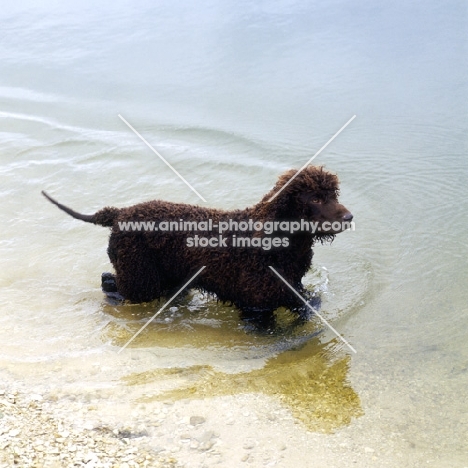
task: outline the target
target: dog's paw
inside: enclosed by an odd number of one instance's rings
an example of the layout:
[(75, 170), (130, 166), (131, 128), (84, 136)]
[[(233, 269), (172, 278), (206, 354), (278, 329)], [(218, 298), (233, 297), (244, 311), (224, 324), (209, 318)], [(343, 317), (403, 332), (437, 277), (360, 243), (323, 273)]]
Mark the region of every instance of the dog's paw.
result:
[(115, 277), (112, 273), (104, 272), (101, 276), (101, 286), (102, 290), (106, 295), (111, 300), (120, 302), (126, 299), (118, 292)]
[(118, 292), (106, 292), (104, 291), (106, 295), (107, 298), (111, 300), (110, 302), (111, 304), (116, 303), (114, 302), (120, 303), (125, 301), (125, 298)]
[(113, 293), (117, 292), (117, 286), (116, 282), (115, 277), (112, 273), (107, 272), (103, 272), (101, 276), (101, 287), (104, 293)]

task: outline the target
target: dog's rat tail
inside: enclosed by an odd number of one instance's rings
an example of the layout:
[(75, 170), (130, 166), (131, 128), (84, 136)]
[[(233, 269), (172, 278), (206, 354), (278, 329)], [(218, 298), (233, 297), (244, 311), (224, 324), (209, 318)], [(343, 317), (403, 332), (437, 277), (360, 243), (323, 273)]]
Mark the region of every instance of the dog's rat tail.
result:
[(111, 207), (107, 207), (100, 210), (92, 215), (81, 214), (62, 204), (57, 201), (50, 196), (44, 191), (40, 192), (52, 203), (65, 212), (74, 218), (80, 220), (102, 226), (106, 226), (110, 227), (113, 226), (115, 218), (117, 217), (120, 210), (117, 208)]

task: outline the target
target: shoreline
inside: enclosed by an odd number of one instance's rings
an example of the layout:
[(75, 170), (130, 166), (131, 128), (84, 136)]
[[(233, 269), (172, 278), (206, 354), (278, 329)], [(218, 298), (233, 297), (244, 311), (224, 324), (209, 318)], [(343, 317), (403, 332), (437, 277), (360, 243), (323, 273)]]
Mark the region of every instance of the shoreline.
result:
[[(430, 467), (441, 466), (442, 459), (428, 459), (425, 453), (417, 450), (409, 457), (402, 449), (402, 441), (396, 437), (385, 437), (378, 431), (369, 431), (369, 425), (378, 416), (369, 409), (366, 416), (353, 420), (351, 424), (331, 434), (323, 434), (309, 431), (276, 399), (259, 394), (243, 394), (234, 396), (170, 402), (129, 403), (119, 399), (117, 395), (107, 401), (93, 399), (97, 391), (83, 391), (67, 397), (51, 393), (41, 395), (17, 390), (12, 387), (0, 389), (0, 468), (19, 466), (26, 468), (66, 468), (70, 467), (105, 468), (203, 468), (212, 467), (235, 468), (244, 467), (320, 468), (324, 467), (400, 468), (424, 465)], [(457, 462), (458, 456), (454, 455), (451, 466), (465, 466)]]
[(174, 458), (162, 451), (157, 451), (145, 446), (145, 432), (135, 432), (130, 429), (114, 429), (104, 426), (70, 427), (69, 423), (54, 415), (54, 405), (39, 394), (26, 395), (15, 391), (0, 390), (0, 468), (13, 466), (30, 467), (48, 467), (55, 468), (83, 466), (90, 468), (125, 468), (157, 466), (163, 468), (175, 468), (179, 466)]

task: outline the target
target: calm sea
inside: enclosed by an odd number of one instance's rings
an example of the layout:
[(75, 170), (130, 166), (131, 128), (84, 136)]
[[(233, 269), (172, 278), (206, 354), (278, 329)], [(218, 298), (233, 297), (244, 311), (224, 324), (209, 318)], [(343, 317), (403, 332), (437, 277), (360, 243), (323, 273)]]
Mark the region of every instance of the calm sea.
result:
[[(359, 398), (362, 413), (345, 427), (391, 448), (399, 457), (395, 466), (411, 466), (410, 459), (433, 466), (465, 466), (468, 425), (468, 278), (467, 11), (465, 2), (354, 2), (201, 0), (197, 2), (40, 2), (20, 2), (1, 8), (0, 73), (0, 374), (5, 381), (46, 392), (57, 387), (106, 387), (135, 370), (148, 371), (174, 366), (208, 365), (226, 374), (258, 369), (295, 347), (307, 346), (308, 353), (327, 351), (327, 363), (350, 354), (346, 380)], [(117, 350), (160, 306), (122, 306), (106, 303), (100, 290), (100, 273), (111, 269), (106, 253), (107, 230), (71, 219), (43, 199), (41, 189), (79, 211), (89, 214), (104, 206), (125, 206), (154, 198), (205, 205), (118, 117), (119, 113), (207, 199), (206, 205), (229, 209), (250, 206), (266, 193), (285, 169), (301, 167), (355, 114), (353, 122), (314, 160), (341, 177), (341, 200), (355, 215), (356, 231), (341, 233), (331, 245), (316, 246), (313, 268), (304, 283), (324, 293), (323, 314), (357, 351), (354, 355), (329, 331), (313, 336), (320, 323), (269, 337), (249, 333), (238, 320), (236, 311), (196, 292), (172, 305), (119, 357)]]

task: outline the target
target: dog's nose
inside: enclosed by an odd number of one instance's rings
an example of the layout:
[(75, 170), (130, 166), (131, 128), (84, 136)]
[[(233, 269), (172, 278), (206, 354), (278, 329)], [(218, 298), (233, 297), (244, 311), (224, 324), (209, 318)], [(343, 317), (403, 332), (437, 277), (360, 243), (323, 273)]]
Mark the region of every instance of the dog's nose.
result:
[(343, 217), (343, 221), (349, 222), (350, 221), (353, 219), (353, 216), (351, 212), (347, 212)]

